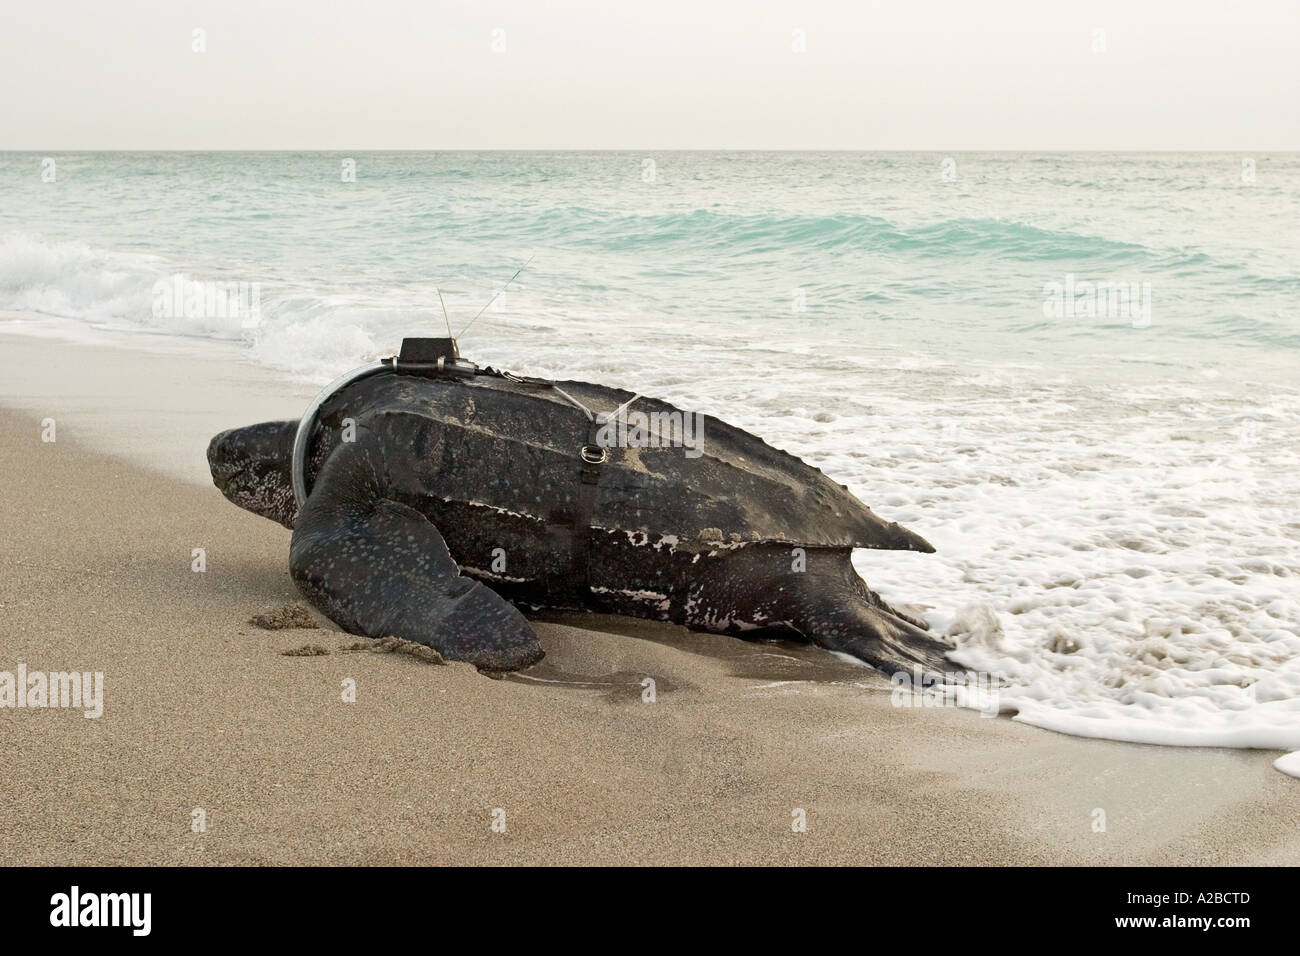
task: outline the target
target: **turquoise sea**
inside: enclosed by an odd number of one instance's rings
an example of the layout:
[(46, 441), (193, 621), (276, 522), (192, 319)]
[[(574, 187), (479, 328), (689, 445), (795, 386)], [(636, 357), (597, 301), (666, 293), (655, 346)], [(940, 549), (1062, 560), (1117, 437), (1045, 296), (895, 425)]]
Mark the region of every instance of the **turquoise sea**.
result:
[[(1300, 349), (1295, 303), (1300, 293), (1300, 156), (1211, 154), (597, 153), (360, 153), (162, 153), (0, 154), (0, 307), (35, 308), (121, 325), (162, 325), (149, 314), (150, 290), (159, 272), (262, 283), (263, 338), (284, 338), (307, 326), (385, 348), (415, 322), (444, 326), (433, 289), (441, 287), (454, 319), (463, 324), (524, 261), (533, 261), (467, 347), (504, 335), (579, 340), (595, 325), (653, 339), (670, 366), (716, 335), (734, 348), (842, 341), (951, 357), (1004, 358), (1081, 365), (1111, 360), (1276, 366), (1275, 356)], [(1079, 281), (1151, 284), (1151, 326), (1134, 336), (1124, 316), (1057, 320), (1043, 316), (1043, 286), (1072, 275)], [(170, 325), (177, 334), (239, 335), (214, 322)], [(301, 368), (301, 356), (265, 344), (265, 360)]]

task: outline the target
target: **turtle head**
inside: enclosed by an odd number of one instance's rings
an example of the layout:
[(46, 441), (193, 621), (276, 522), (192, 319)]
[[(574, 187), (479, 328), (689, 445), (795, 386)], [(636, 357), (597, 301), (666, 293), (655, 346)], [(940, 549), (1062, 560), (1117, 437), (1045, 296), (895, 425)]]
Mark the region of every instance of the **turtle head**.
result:
[(225, 431), (213, 437), (208, 447), (207, 456), (214, 483), (227, 499), (242, 508), (291, 528), (297, 515), (291, 472), (293, 446), (298, 426), (297, 421), (273, 421)]

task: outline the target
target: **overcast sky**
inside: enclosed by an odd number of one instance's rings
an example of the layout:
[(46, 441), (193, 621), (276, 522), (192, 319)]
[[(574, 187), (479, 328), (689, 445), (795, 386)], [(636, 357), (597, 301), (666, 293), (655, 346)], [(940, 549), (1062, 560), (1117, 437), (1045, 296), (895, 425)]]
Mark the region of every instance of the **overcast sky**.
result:
[[(877, 0), (444, 0), (218, 0), (5, 0), (0, 22), (0, 149), (766, 148), (799, 149), (1300, 149), (1300, 0)], [(197, 28), (207, 49), (195, 52)]]

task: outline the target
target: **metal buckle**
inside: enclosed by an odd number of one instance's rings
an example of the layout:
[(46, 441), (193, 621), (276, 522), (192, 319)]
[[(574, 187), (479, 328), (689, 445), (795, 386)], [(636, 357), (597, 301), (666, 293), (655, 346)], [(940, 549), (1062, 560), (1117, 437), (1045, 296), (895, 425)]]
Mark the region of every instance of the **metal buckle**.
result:
[(584, 445), (580, 453), (583, 461), (589, 464), (602, 464), (606, 462), (608, 458), (608, 449), (601, 447), (594, 448), (589, 445)]

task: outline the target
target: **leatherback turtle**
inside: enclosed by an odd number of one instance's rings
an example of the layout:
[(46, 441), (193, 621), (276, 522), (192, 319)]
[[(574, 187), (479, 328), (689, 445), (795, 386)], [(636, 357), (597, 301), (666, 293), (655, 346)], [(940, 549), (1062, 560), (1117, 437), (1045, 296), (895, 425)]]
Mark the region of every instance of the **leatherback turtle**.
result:
[(326, 388), (299, 421), (269, 422), (221, 432), (207, 450), (214, 483), (232, 503), (292, 528), (290, 575), (307, 600), (344, 630), (369, 637), (400, 636), (487, 670), (519, 670), (543, 657), (535, 632), (518, 608), (580, 609), (658, 619), (712, 632), (800, 637), (887, 671), (943, 670), (946, 645), (926, 633), (924, 623), (887, 605), (852, 569), (852, 548), (934, 551), (923, 538), (878, 516), (821, 471), (714, 417), (689, 415), (664, 402), (585, 382), (532, 379), (475, 365), (460, 358), (453, 339), (406, 339), (398, 356), (353, 371)]

